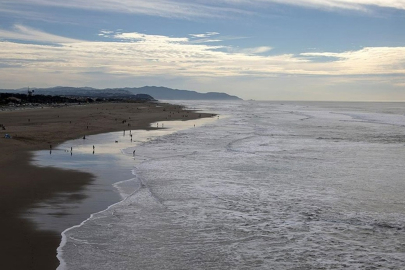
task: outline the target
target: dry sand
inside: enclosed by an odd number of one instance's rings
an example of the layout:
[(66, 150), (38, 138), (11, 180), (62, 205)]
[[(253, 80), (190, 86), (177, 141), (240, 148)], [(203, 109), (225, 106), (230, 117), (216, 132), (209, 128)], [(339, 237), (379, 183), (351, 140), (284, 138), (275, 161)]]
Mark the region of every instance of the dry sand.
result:
[[(79, 105), (55, 108), (41, 108), (0, 112), (0, 124), (4, 125), (6, 130), (0, 129), (0, 211), (1, 218), (0, 227), (0, 258), (1, 269), (56, 269), (59, 263), (56, 257), (56, 251), (61, 239), (60, 232), (52, 231), (41, 231), (36, 229), (34, 224), (21, 218), (21, 213), (35, 204), (44, 200), (49, 199), (61, 192), (75, 192), (83, 188), (92, 181), (93, 176), (86, 173), (74, 171), (66, 171), (53, 168), (41, 168), (30, 165), (31, 156), (30, 151), (47, 149), (67, 140), (79, 138), (85, 135), (132, 129), (151, 129), (149, 123), (166, 120), (186, 120), (212, 116), (188, 111), (184, 111), (179, 106), (167, 104), (159, 104), (159, 108), (154, 103), (104, 103), (100, 104)], [(4, 134), (10, 134), (13, 139), (5, 139)]]

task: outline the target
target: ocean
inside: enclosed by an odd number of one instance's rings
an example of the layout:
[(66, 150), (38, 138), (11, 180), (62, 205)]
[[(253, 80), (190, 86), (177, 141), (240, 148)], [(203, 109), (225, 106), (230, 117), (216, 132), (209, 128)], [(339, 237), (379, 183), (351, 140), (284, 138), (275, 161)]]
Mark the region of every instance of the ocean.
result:
[[(137, 141), (130, 144), (128, 134), (116, 133), (91, 136), (85, 142), (78, 140), (65, 143), (51, 155), (46, 151), (36, 152), (37, 166), (60, 166), (94, 173), (97, 179), (82, 195), (82, 200), (58, 202), (68, 206), (70, 213), (64, 222), (48, 220), (44, 217), (56, 209), (55, 202), (46, 202), (32, 215), (26, 215), (45, 229), (66, 226), (58, 253), (61, 264), (58, 269), (323, 269), (402, 269), (405, 265), (405, 179), (404, 175), (405, 147), (405, 103), (297, 102), (261, 102), (257, 101), (219, 102), (187, 101), (186, 106), (219, 115), (202, 121), (189, 121), (177, 123), (164, 122), (165, 129), (154, 131), (132, 131)], [(73, 145), (73, 156), (67, 150)], [(96, 154), (91, 154), (93, 144)]]

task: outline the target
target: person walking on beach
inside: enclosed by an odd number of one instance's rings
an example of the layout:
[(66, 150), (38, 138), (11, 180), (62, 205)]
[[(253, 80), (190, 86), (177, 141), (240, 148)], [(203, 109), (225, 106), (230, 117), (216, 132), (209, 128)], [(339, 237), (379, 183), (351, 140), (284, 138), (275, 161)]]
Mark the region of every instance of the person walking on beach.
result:
[(133, 155), (135, 158), (135, 151), (137, 150), (133, 150)]

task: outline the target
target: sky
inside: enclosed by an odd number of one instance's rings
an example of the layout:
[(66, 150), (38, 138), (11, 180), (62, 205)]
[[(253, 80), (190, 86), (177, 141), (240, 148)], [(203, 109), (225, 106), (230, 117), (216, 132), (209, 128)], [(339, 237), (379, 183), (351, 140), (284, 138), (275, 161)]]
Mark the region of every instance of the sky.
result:
[(393, 101), (405, 101), (405, 0), (160, 0), (0, 0), (0, 89), (65, 86), (105, 88), (159, 86), (203, 92), (223, 92), (246, 99), (271, 100)]

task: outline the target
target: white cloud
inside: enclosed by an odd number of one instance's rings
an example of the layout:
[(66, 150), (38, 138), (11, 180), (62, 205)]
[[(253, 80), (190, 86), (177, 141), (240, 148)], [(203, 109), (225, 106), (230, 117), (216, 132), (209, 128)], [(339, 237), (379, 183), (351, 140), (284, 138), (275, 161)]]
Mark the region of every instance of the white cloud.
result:
[(360, 50), (354, 51), (350, 51), (339, 53), (326, 52), (318, 53), (302, 53), (301, 56), (324, 57), (335, 59), (338, 59), (335, 61), (318, 64), (321, 66), (328, 67), (334, 67), (330, 74), (334, 75), (335, 74), (339, 75), (344, 74), (405, 74), (405, 47), (367, 47)]
[[(42, 78), (52, 81), (58, 78), (62, 82), (68, 80), (66, 84), (72, 81), (88, 81), (90, 76), (96, 81), (106, 76), (118, 78), (151, 77), (192, 78), (196, 80), (201, 78), (238, 77), (252, 78), (263, 77), (271, 77), (285, 75), (353, 76), (364, 75), (405, 75), (405, 47), (369, 47), (355, 51), (339, 52), (319, 52), (303, 53), (299, 55), (286, 54), (276, 55), (261, 55), (260, 53), (269, 51), (271, 47), (261, 47), (242, 50), (227, 51), (221, 46), (214, 46), (210, 44), (196, 44), (186, 37), (171, 37), (160, 35), (149, 35), (135, 32), (129, 33), (108, 33), (111, 37), (105, 42), (94, 42), (74, 40), (49, 34), (21, 26), (17, 26), (18, 33), (13, 35), (10, 31), (0, 30), (0, 37), (10, 39), (21, 39), (27, 41), (40, 41), (44, 44), (31, 44), (8, 41), (0, 41), (0, 57), (4, 66), (0, 75), (0, 80), (3, 84), (11, 80), (16, 80), (18, 74), (18, 80), (25, 80), (19, 75), (26, 74), (29, 79)], [(316, 61), (317, 57), (330, 58), (331, 61)], [(58, 46), (52, 45), (47, 43), (57, 43)]]
[(177, 38), (169, 37), (161, 35), (148, 35), (135, 32), (131, 32), (133, 33), (118, 33), (114, 35), (114, 38), (117, 39), (125, 40), (140, 41), (152, 43), (180, 43), (187, 42), (190, 40), (187, 38)]
[(205, 32), (207, 33), (199, 34), (191, 34), (189, 35), (195, 38), (207, 38), (212, 36), (219, 35), (219, 33), (217, 32)]
[(203, 38), (205, 39), (200, 39), (194, 40), (191, 42), (196, 44), (200, 43), (209, 43), (220, 42), (224, 40), (218, 39), (213, 39)]
[(239, 52), (247, 54), (259, 54), (268, 52), (272, 50), (273, 49), (272, 47), (264, 46), (259, 46), (261, 47), (247, 48), (239, 50)]
[(98, 35), (98, 36), (109, 37), (113, 34), (115, 33), (113, 31), (105, 30), (101, 30)]
[(195, 44), (204, 43), (209, 43), (220, 42), (224, 40), (221, 38), (213, 38), (213, 36), (216, 36), (220, 34), (221, 33), (215, 32), (205, 32), (207, 33), (197, 34), (189, 34), (190, 37), (191, 35), (191, 40), (190, 42)]

